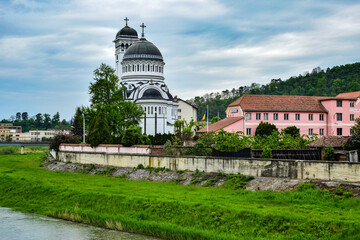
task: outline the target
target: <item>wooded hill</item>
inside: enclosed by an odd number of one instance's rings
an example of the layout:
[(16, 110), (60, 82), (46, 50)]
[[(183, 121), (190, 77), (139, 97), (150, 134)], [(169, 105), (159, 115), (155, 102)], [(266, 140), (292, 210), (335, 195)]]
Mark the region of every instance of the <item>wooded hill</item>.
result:
[(209, 109), (209, 121), (213, 117), (218, 115), (222, 118), (226, 118), (225, 111), (228, 105), (229, 104), (239, 97), (245, 94), (256, 94), (279, 95), (295, 95), (318, 96), (335, 96), (340, 93), (345, 92), (360, 91), (360, 62), (338, 66), (324, 70), (318, 67), (313, 69), (312, 72), (307, 72), (297, 77), (292, 77), (286, 80), (276, 79), (272, 79), (267, 85), (262, 85), (254, 83), (249, 86), (242, 86), (228, 90), (198, 96), (188, 101), (195, 102), (198, 106), (198, 121), (200, 121), (206, 110), (207, 105)]

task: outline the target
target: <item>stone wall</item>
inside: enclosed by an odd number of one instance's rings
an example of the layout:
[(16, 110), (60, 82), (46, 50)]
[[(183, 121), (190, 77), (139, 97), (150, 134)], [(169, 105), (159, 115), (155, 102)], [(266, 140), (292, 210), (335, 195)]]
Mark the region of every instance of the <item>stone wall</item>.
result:
[(211, 172), (240, 173), (244, 175), (271, 177), (285, 177), (302, 179), (337, 180), (341, 181), (360, 182), (360, 163), (340, 162), (309, 161), (297, 160), (252, 159), (227, 158), (209, 157), (166, 156), (145, 155), (135, 154), (121, 154), (93, 152), (83, 152), (59, 151), (58, 156), (59, 161), (86, 164), (96, 164), (110, 166), (136, 168), (140, 163), (144, 166), (157, 167), (164, 167), (173, 170), (189, 170), (194, 171), (197, 169), (200, 171)]

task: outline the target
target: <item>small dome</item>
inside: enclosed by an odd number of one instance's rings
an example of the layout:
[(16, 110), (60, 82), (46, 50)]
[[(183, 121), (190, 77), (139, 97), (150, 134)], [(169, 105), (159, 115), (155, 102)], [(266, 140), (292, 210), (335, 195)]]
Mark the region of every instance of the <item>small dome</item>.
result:
[(143, 94), (142, 99), (163, 99), (162, 95), (161, 94), (158, 90), (154, 89), (150, 89), (146, 90)]
[(128, 26), (123, 27), (120, 31), (116, 34), (116, 39), (119, 38), (138, 38), (138, 34), (137, 34), (136, 30)]
[(141, 39), (130, 46), (127, 50), (124, 55), (123, 60), (147, 59), (152, 60), (159, 60), (163, 61), (163, 58), (161, 53), (157, 47), (152, 43), (146, 40), (145, 38), (141, 38)]

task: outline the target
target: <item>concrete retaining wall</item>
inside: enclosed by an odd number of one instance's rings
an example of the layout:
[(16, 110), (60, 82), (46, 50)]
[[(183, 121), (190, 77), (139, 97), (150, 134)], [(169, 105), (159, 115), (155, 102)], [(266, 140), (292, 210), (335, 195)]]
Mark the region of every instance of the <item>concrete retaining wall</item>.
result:
[(86, 164), (96, 164), (108, 166), (123, 167), (128, 167), (135, 168), (140, 164), (152, 167), (164, 167), (173, 170), (189, 170), (194, 171), (197, 169), (200, 171), (211, 172), (240, 173), (244, 175), (271, 177), (286, 177), (302, 179), (339, 180), (339, 181), (360, 182), (360, 163), (340, 162), (307, 161), (301, 160), (284, 160), (262, 159), (249, 159), (227, 158), (204, 157), (168, 156), (160, 156), (133, 154), (121, 154), (107, 153), (85, 152), (58, 151), (58, 157), (59, 161)]

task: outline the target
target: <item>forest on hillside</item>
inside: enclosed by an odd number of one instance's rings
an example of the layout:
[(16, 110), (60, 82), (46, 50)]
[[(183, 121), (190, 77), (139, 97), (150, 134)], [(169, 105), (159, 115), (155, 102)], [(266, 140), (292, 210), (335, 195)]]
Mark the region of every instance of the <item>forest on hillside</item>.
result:
[(204, 114), (208, 105), (210, 121), (213, 117), (219, 114), (220, 118), (225, 118), (225, 110), (229, 104), (244, 94), (255, 94), (278, 95), (295, 95), (318, 96), (336, 96), (337, 94), (345, 92), (360, 91), (360, 62), (338, 66), (324, 70), (319, 67), (315, 68), (310, 72), (306, 72), (302, 75), (296, 77), (292, 77), (286, 80), (278, 79), (272, 79), (269, 84), (261, 85), (253, 82), (250, 86), (242, 86), (229, 90), (225, 90), (221, 92), (210, 93), (202, 96), (197, 96), (189, 101), (198, 104), (198, 121), (200, 121)]

